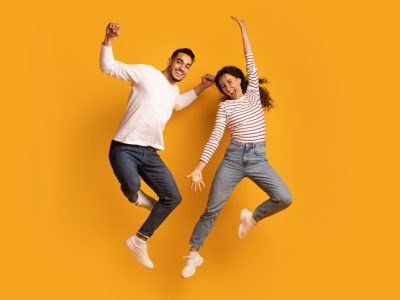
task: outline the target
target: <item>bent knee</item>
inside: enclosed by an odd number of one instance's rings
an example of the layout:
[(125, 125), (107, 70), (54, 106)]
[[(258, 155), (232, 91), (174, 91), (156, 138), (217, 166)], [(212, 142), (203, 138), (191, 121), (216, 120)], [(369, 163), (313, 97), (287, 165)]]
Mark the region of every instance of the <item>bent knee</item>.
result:
[(290, 194), (288, 194), (288, 195), (281, 199), (282, 204), (286, 207), (288, 207), (292, 204), (293, 200)]
[(177, 207), (182, 201), (182, 197), (179, 192), (174, 192), (176, 193), (169, 193), (169, 194), (165, 196), (161, 196), (159, 201), (164, 204), (173, 207)]
[(176, 206), (177, 206), (182, 202), (182, 198), (180, 194), (178, 194), (175, 196), (173, 201)]
[(133, 203), (137, 201), (138, 196), (138, 192), (140, 188), (140, 185), (133, 182), (127, 182), (121, 184), (121, 189), (129, 201)]
[(278, 195), (280, 196), (273, 200), (277, 203), (283, 207), (289, 207), (292, 203), (293, 202), (292, 197), (289, 193)]

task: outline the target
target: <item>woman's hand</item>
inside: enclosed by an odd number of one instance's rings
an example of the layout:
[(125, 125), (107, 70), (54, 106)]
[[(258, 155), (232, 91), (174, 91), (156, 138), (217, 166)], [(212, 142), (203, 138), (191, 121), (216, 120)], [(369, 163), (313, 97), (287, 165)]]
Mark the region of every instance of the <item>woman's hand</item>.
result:
[(192, 180), (190, 187), (190, 190), (196, 192), (197, 192), (197, 188), (201, 193), (202, 186), (205, 187), (205, 184), (202, 179), (202, 172), (196, 168), (193, 172), (186, 176), (184, 177), (187, 178), (191, 178)]
[(240, 27), (242, 35), (243, 45), (244, 49), (244, 53), (247, 54), (252, 53), (252, 50), (250, 40), (247, 31), (246, 26), (244, 20), (240, 19), (236, 18), (238, 17), (231, 16), (231, 17)]
[(245, 28), (245, 24), (244, 20), (238, 19), (237, 17), (233, 16), (231, 16), (232, 19), (238, 23), (241, 28)]

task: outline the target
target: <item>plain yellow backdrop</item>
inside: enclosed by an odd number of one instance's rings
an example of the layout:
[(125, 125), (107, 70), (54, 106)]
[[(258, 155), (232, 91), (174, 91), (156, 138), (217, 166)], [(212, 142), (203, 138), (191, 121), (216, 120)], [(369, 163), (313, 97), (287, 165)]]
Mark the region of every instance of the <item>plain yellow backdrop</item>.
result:
[[(2, 210), (1, 289), (2, 299), (360, 299), (399, 299), (399, 212), (398, 179), (399, 94), (397, 90), (399, 75), (399, 5), (394, 1), (294, 1), (158, 1), (71, 1), (62, 2), (46, 1), (20, 1), (2, 8), (1, 82), (2, 88)], [(246, 19), (260, 75), (270, 79), (269, 87), (276, 107), (267, 114), (267, 154), (273, 166), (286, 181), (293, 195), (294, 203), (289, 209), (261, 222), (244, 242), (237, 239), (238, 215), (243, 206), (253, 210), (266, 197), (252, 182), (244, 180), (232, 194), (202, 250), (205, 262), (192, 279), (179, 278), (191, 231), (205, 205), (212, 177), (221, 159), (229, 137), (225, 135), (222, 145), (204, 172), (208, 189), (200, 194), (191, 194), (185, 177), (195, 165), (212, 128), (219, 95), (215, 87), (207, 89), (192, 106), (174, 114), (165, 131), (166, 150), (160, 154), (174, 174), (184, 200), (149, 242), (149, 250), (156, 267), (152, 271), (142, 268), (125, 247), (123, 241), (137, 230), (148, 214), (132, 205), (123, 197), (108, 161), (108, 147), (124, 111), (130, 84), (101, 74), (98, 66), (100, 46), (107, 22), (120, 22), (122, 35), (114, 43), (115, 58), (128, 63), (145, 63), (163, 69), (171, 52), (178, 47), (191, 47), (198, 59), (180, 87), (183, 92), (197, 84), (204, 73), (214, 73), (224, 65), (232, 64), (245, 68), (239, 30), (229, 15)]]

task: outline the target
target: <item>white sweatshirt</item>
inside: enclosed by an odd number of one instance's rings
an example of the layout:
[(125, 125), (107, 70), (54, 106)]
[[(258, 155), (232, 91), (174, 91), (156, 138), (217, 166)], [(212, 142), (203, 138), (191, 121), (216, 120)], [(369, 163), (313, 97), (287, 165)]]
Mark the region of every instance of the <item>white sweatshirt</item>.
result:
[(164, 150), (163, 131), (167, 122), (171, 117), (173, 110), (179, 110), (191, 104), (197, 97), (193, 89), (183, 94), (179, 94), (179, 87), (175, 84), (171, 85), (162, 73), (158, 70), (151, 66), (142, 64), (125, 64), (114, 59), (112, 47), (102, 45), (100, 59), (100, 67), (103, 72), (114, 77), (131, 82), (132, 89), (129, 95), (127, 107), (124, 116), (116, 133), (113, 139), (122, 143), (145, 146), (150, 146), (162, 150)]

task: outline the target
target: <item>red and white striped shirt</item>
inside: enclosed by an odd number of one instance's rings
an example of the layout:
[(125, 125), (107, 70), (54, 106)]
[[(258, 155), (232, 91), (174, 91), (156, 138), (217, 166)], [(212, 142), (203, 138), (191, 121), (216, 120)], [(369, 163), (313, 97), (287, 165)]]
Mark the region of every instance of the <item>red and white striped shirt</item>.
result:
[(200, 158), (201, 161), (208, 163), (208, 162), (217, 148), (227, 125), (229, 127), (231, 138), (241, 142), (257, 142), (265, 140), (265, 128), (264, 113), (261, 102), (259, 90), (259, 80), (253, 54), (249, 52), (246, 56), (246, 67), (249, 84), (245, 93), (241, 98), (234, 100), (226, 100), (220, 103), (217, 113), (214, 128)]

